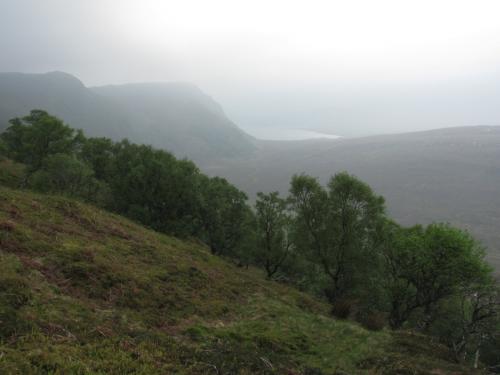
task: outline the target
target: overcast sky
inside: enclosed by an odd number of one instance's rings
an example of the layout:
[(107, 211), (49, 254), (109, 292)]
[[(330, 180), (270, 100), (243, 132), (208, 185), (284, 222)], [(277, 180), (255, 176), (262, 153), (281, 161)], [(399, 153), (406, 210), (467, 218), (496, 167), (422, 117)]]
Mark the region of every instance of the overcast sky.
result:
[(0, 71), (42, 72), (59, 70), (74, 74), (87, 85), (149, 81), (188, 81), (197, 85), (221, 103), (231, 119), (250, 132), (261, 132), (264, 127), (305, 128), (349, 135), (407, 131), (452, 126), (500, 123), (500, 0), (436, 0), (430, 1), (382, 0), (350, 1), (236, 0), (0, 0)]

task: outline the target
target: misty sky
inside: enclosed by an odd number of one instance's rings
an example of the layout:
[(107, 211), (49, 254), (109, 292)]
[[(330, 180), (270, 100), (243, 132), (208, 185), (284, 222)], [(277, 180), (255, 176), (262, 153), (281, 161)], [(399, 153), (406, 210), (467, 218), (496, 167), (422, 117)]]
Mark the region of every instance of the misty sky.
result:
[(188, 81), (197, 85), (221, 103), (230, 118), (249, 132), (263, 136), (267, 127), (311, 129), (346, 135), (410, 131), (440, 127), (485, 124), (500, 125), (500, 1), (423, 0), (419, 1), (393, 0), (367, 1), (203, 0), (0, 0), (0, 71), (42, 72), (59, 70), (74, 74), (87, 85), (149, 81)]

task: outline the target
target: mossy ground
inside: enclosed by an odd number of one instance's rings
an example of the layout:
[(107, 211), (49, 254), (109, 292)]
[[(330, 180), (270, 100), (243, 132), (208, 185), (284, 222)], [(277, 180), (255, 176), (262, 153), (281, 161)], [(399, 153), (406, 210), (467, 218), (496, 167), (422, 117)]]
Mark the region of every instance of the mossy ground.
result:
[(24, 174), (24, 169), (25, 169), (24, 165), (20, 164), (4, 158), (0, 154), (0, 185), (15, 188), (19, 186), (22, 181), (22, 178)]
[(471, 370), (453, 364), (449, 351), (424, 336), (386, 331), (371, 332), (352, 322), (335, 320), (329, 314), (329, 306), (290, 287), (266, 280), (260, 270), (239, 268), (221, 258), (212, 256), (205, 247), (193, 241), (183, 241), (150, 231), (123, 218), (72, 200), (0, 187), (0, 347), (0, 374), (338, 374), (428, 374), (471, 374)]

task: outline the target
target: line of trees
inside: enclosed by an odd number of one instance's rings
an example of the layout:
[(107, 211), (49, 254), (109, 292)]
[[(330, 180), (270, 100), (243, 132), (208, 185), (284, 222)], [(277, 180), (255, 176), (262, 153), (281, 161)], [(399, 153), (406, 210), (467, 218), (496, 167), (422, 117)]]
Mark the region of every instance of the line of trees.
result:
[(289, 195), (283, 198), (276, 192), (258, 194), (254, 207), (249, 205), (246, 195), (223, 178), (206, 176), (190, 161), (177, 159), (170, 153), (124, 140), (117, 142), (104, 138), (89, 138), (43, 110), (33, 110), (28, 116), (11, 120), (10, 125), (0, 136), (0, 153), (27, 166), (23, 186), (47, 193), (63, 194), (79, 198), (128, 217), (158, 231), (182, 237), (196, 238), (207, 244), (213, 254), (228, 257), (241, 265), (254, 265), (262, 267), (267, 277), (290, 283), (309, 292), (324, 296), (332, 305), (332, 312), (339, 317), (355, 317), (369, 328), (378, 329), (387, 324), (391, 329), (412, 328), (433, 334), (452, 348), (458, 362), (476, 359), (481, 347), (485, 361), (498, 361), (493, 352), (498, 346), (498, 292), (491, 268), (484, 259), (484, 248), (466, 232), (445, 224), (432, 224), (427, 226), (401, 227), (387, 216), (383, 198), (374, 193), (368, 185), (346, 172), (333, 175), (325, 188), (312, 176), (296, 175), (291, 180)]
[(249, 227), (254, 219), (245, 194), (220, 177), (210, 178), (202, 174), (192, 161), (176, 159), (171, 153), (148, 146), (134, 144), (126, 140), (115, 142), (106, 138), (88, 138), (80, 131), (74, 130), (59, 119), (41, 110), (34, 110), (27, 116), (11, 120), (10, 125), (0, 137), (6, 156), (26, 166), (26, 176), (22, 185), (44, 192), (68, 195), (85, 200), (128, 217), (158, 231), (182, 237), (197, 237), (207, 243), (214, 254), (236, 257)]

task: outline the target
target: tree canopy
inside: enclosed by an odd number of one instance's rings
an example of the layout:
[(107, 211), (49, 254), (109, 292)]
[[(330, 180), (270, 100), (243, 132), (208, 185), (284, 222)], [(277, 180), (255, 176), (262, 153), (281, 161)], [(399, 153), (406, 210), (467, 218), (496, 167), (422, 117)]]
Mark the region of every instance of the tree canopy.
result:
[(359, 280), (365, 264), (362, 259), (374, 259), (377, 222), (382, 219), (384, 212), (384, 199), (373, 193), (370, 187), (352, 175), (342, 172), (332, 177), (326, 189), (321, 186), (316, 179), (303, 175), (293, 177), (290, 190), (292, 203), (297, 215), (297, 224), (299, 247), (312, 250), (318, 263), (322, 266), (325, 273), (330, 279), (330, 284), (325, 292), (332, 301), (348, 292)]
[(22, 118), (15, 118), (9, 121), (10, 125), (1, 136), (7, 150), (7, 155), (14, 160), (25, 164), (29, 167), (30, 171), (34, 172), (40, 169), (45, 158), (55, 154), (73, 153), (81, 146), (83, 139), (83, 132), (72, 129), (61, 120), (53, 116), (42, 110), (32, 110), (29, 115)]
[(280, 198), (278, 192), (273, 192), (267, 195), (259, 191), (255, 205), (258, 229), (258, 245), (259, 257), (261, 260), (269, 278), (278, 272), (289, 255), (292, 246), (291, 231), (291, 217), (288, 211), (288, 202), (284, 199)]

